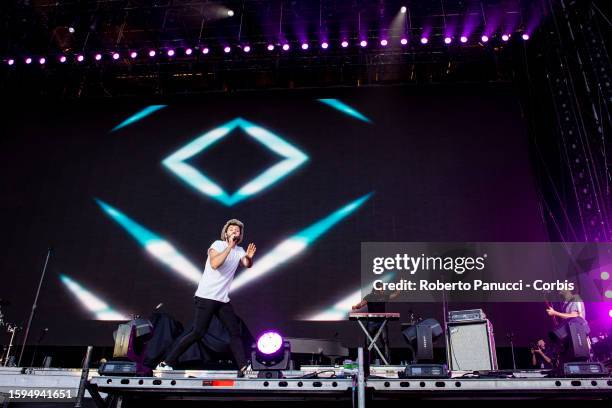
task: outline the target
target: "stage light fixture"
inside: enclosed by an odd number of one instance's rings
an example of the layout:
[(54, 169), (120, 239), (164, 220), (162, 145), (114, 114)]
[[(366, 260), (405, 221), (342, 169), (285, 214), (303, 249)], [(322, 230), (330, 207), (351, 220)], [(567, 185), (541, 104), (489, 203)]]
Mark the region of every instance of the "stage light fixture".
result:
[(610, 276), (609, 272), (605, 271), (602, 271), (600, 274), (600, 278), (603, 280), (607, 280), (611, 277)]
[(75, 34), (75, 28), (71, 26), (69, 27), (68, 28), (69, 33), (73, 34), (74, 32)]
[(444, 42), (444, 43), (448, 45), (449, 44), (451, 44), (452, 40), (452, 38), (450, 37), (445, 37)]
[(403, 15), (404, 14), (407, 12), (407, 8), (406, 6), (402, 6), (400, 9), (400, 11)]
[(58, 59), (60, 63), (65, 63), (67, 59), (66, 56), (63, 55), (58, 58)]
[(8, 59), (7, 64), (10, 66), (14, 65), (15, 61), (14, 59)]
[(137, 52), (133, 51), (130, 53), (130, 57), (133, 59), (137, 58), (138, 54)]
[(483, 43), (487, 43), (489, 41), (489, 37), (487, 35), (483, 35), (482, 37), (481, 35), (481, 40)]
[(273, 51), (275, 48), (273, 44), (268, 44), (267, 49), (269, 51)]
[(227, 14), (229, 17), (233, 17), (235, 14), (236, 13), (232, 10), (228, 10), (227, 13)]
[(308, 50), (309, 46), (309, 44), (307, 43), (302, 43), (301, 47), (303, 51), (304, 50)]
[(231, 52), (231, 48), (230, 46), (226, 46), (225, 48), (224, 46), (224, 51), (226, 54)]
[(424, 45), (428, 43), (429, 41), (427, 37), (422, 37), (420, 41), (422, 45), (423, 44)]
[(39, 60), (39, 64), (42, 65), (44, 65), (46, 62), (46, 58), (42, 57)]
[(464, 44), (467, 43), (468, 39), (467, 36), (461, 36), (460, 38), (460, 42)]
[(193, 51), (191, 48), (187, 48), (185, 51), (185, 55), (192, 55)]
[(154, 50), (150, 50), (148, 54), (150, 58), (151, 57), (155, 57), (156, 55), (156, 51)]
[(505, 34), (503, 34), (502, 37), (501, 37), (504, 42), (507, 42), (509, 40), (510, 36), (511, 35)]
[(605, 293), (605, 297), (609, 299), (612, 299), (612, 290), (606, 290)]
[(407, 45), (408, 43), (408, 39), (406, 38), (402, 38), (400, 41), (401, 45)]
[(202, 49), (202, 54), (206, 55), (209, 54), (210, 51), (209, 48), (206, 47)]
[(366, 40), (362, 40), (360, 43), (360, 46), (363, 48), (367, 47), (368, 44)]
[(522, 39), (526, 41), (529, 40), (530, 37), (529, 34), (525, 33), (523, 34), (522, 35)]
[(384, 39), (383, 38), (380, 42), (380, 45), (384, 47), (386, 47), (388, 44), (388, 40)]
[(247, 45), (243, 47), (243, 51), (246, 53), (249, 53), (251, 51), (251, 47)]
[(76, 59), (79, 62), (83, 62), (85, 58), (84, 57), (82, 54), (79, 54)]
[(285, 43), (282, 47), (283, 51), (288, 51), (290, 49), (290, 45), (287, 43)]
[(328, 49), (329, 45), (327, 42), (323, 42), (321, 45), (321, 48), (324, 49)]
[(167, 56), (169, 57), (173, 57), (175, 55), (175, 51), (173, 49), (169, 49), (167, 52)]
[(343, 48), (347, 48), (349, 44), (348, 41), (345, 40), (341, 42), (341, 47)]
[(282, 337), (277, 331), (267, 331), (258, 337), (256, 343), (252, 346), (251, 357), (251, 361), (253, 370), (258, 372), (258, 378), (283, 378), (282, 370), (289, 370), (290, 362), (290, 343), (282, 338)]
[(112, 54), (112, 56), (113, 60), (118, 60), (120, 58), (120, 54), (116, 52)]
[(102, 55), (100, 54), (96, 54), (94, 58), (96, 61), (100, 61), (102, 59)]
[(29, 65), (30, 64), (32, 63), (32, 58), (28, 57), (25, 59), (25, 63)]

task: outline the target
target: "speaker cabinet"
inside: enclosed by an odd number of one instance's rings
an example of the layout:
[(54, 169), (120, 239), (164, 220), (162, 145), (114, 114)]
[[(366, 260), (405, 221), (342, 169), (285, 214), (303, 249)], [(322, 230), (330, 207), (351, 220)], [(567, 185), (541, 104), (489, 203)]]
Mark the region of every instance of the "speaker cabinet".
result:
[(475, 320), (461, 323), (453, 322), (448, 323), (448, 330), (446, 338), (447, 346), (447, 359), (451, 371), (490, 371), (497, 370), (497, 361), (493, 330), (492, 325), (489, 320)]

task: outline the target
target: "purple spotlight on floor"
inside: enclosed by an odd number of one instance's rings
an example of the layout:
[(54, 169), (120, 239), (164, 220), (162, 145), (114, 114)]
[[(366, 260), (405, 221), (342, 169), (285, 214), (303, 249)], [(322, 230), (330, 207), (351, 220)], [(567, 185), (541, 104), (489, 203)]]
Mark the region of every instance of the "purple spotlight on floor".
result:
[(383, 39), (380, 41), (380, 45), (384, 47), (388, 45), (388, 41), (389, 40)]
[(112, 57), (114, 61), (115, 60), (118, 60), (120, 58), (120, 54), (118, 53), (113, 53)]
[(150, 58), (151, 57), (155, 57), (156, 55), (156, 51), (154, 50), (150, 50), (148, 54)]
[(303, 51), (304, 50), (308, 50), (309, 46), (309, 44), (307, 43), (302, 43), (301, 47)]
[(29, 57), (25, 59), (25, 63), (27, 64), (31, 64), (32, 62), (32, 58), (29, 58)]
[(9, 59), (7, 62), (8, 65), (11, 66), (15, 64), (15, 60), (13, 59)]
[(46, 62), (46, 58), (42, 57), (39, 60), (39, 64), (42, 65), (44, 65)]
[(422, 45), (423, 44), (424, 45), (428, 43), (428, 41), (429, 41), (427, 37), (422, 37), (420, 41)]
[(464, 44), (467, 43), (468, 39), (467, 36), (461, 36), (460, 38), (460, 42)]
[(367, 47), (368, 44), (366, 40), (362, 40), (360, 43), (360, 46), (363, 48)]
[(245, 53), (249, 53), (251, 51), (251, 47), (247, 45), (248, 46), (245, 46), (244, 45), (243, 50)]
[(525, 33), (523, 34), (522, 35), (522, 39), (526, 41), (529, 40), (530, 37), (529, 34)]
[(137, 58), (138, 54), (138, 53), (134, 51), (130, 53), (130, 57), (133, 59)]
[(504, 42), (507, 42), (509, 40), (510, 36), (507, 34), (503, 34), (502, 37), (501, 37)]
[(481, 37), (481, 41), (484, 43), (488, 42), (489, 41), (489, 37), (486, 35), (482, 35)]
[(173, 49), (169, 49), (167, 52), (167, 56), (169, 57), (173, 57), (175, 55), (175, 51)]
[(341, 47), (343, 48), (347, 48), (349, 44), (348, 41), (345, 40), (341, 42)]
[(100, 61), (102, 59), (102, 55), (100, 54), (96, 54), (94, 58), (95, 58), (96, 61)]
[(84, 56), (82, 55), (78, 55), (76, 59), (77, 59), (78, 62), (83, 62), (84, 60)]
[(401, 45), (407, 45), (408, 43), (408, 39), (406, 38), (402, 38), (400, 41)]
[(191, 48), (187, 48), (185, 51), (185, 55), (192, 55), (193, 51)]
[(290, 49), (290, 45), (287, 43), (285, 43), (282, 47), (283, 51), (288, 51)]
[(273, 44), (269, 44), (267, 47), (268, 52), (269, 51), (273, 51), (275, 48)]
[(207, 54), (210, 52), (209, 48), (206, 47), (202, 49), (202, 54), (206, 55)]
[(274, 331), (269, 331), (264, 333), (258, 338), (257, 343), (257, 350), (263, 354), (270, 355), (275, 353), (279, 351), (283, 345), (283, 341), (282, 336), (278, 333)]
[(321, 45), (321, 48), (324, 49), (328, 49), (329, 45), (327, 42), (323, 42)]
[(452, 38), (450, 37), (445, 37), (444, 42), (446, 44), (450, 44), (452, 42)]

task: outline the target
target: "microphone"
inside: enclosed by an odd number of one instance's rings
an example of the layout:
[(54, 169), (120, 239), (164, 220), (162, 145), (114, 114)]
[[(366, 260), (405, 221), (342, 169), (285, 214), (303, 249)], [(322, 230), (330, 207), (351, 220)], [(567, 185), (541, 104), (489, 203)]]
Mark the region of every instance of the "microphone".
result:
[(234, 236), (233, 239), (234, 242), (238, 242), (240, 238), (239, 236)]

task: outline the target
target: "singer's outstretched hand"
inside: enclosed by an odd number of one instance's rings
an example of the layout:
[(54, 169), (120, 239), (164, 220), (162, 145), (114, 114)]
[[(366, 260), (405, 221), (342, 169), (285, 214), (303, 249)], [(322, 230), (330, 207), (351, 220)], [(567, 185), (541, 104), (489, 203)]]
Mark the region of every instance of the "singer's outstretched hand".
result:
[(252, 259), (256, 251), (256, 247), (255, 244), (251, 243), (250, 243), (247, 248), (246, 253), (246, 257), (249, 257), (247, 258)]

